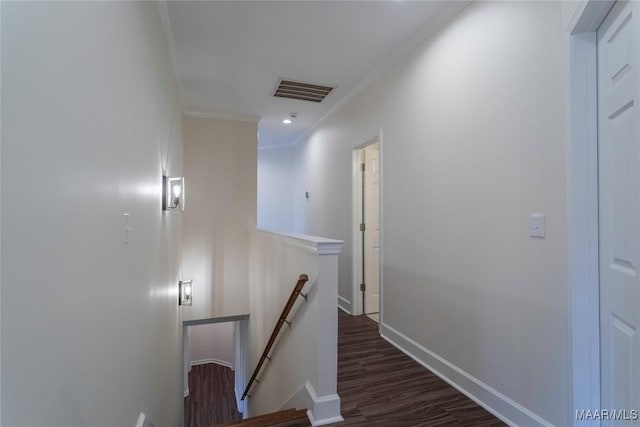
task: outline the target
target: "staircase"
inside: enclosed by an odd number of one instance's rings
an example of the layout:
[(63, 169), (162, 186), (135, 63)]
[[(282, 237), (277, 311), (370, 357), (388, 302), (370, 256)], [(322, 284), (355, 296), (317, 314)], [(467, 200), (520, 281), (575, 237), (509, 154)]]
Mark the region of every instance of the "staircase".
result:
[(239, 422), (233, 422), (215, 426), (218, 427), (298, 427), (306, 427), (311, 425), (307, 416), (307, 410), (305, 409), (300, 410), (292, 409), (285, 410), (268, 414), (245, 419)]

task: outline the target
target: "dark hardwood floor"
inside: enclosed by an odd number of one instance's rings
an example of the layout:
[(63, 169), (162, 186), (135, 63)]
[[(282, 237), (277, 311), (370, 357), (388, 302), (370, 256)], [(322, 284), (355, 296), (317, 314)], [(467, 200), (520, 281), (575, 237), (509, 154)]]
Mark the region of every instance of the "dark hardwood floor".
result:
[[(341, 411), (345, 421), (331, 426), (365, 427), (372, 426), (386, 427), (435, 426), (474, 426), (483, 427), (504, 426), (502, 422), (442, 380), (384, 340), (378, 335), (378, 324), (366, 316), (352, 317), (338, 310), (338, 393), (341, 398)], [(231, 369), (212, 364), (193, 366), (189, 378), (190, 394), (185, 400), (185, 427), (206, 427), (241, 419), (241, 415), (236, 409), (233, 389), (234, 379)]]
[(345, 421), (331, 426), (382, 426), (386, 427), (421, 426), (499, 426), (506, 425), (491, 414), (384, 340), (378, 335), (378, 324), (366, 316), (350, 316), (338, 310), (339, 321), (338, 348), (338, 393), (341, 398), (341, 411)]
[(184, 400), (184, 427), (209, 427), (228, 422), (242, 420), (242, 414), (237, 411), (234, 389), (234, 373), (230, 368), (211, 363), (193, 366), (189, 375), (189, 394)]

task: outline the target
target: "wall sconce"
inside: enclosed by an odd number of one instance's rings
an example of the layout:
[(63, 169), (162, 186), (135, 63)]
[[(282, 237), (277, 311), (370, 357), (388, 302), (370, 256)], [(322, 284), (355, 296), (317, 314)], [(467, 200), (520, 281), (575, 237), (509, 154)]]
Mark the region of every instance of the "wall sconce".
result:
[(182, 281), (184, 280), (179, 280), (179, 305), (183, 305), (190, 306), (192, 305), (192, 279)]
[(162, 176), (163, 187), (162, 206), (162, 210), (174, 209), (180, 206), (181, 211), (184, 211), (184, 194), (185, 192), (184, 177), (172, 177)]

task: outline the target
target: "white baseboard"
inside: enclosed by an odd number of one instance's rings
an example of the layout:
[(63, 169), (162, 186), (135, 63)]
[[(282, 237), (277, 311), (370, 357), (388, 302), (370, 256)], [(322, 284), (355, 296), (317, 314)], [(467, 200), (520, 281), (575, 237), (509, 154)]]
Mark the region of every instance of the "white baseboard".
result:
[(340, 397), (336, 394), (318, 397), (311, 384), (307, 381), (286, 403), (279, 408), (281, 410), (289, 408), (296, 408), (301, 409), (307, 407), (307, 416), (313, 426), (321, 426), (344, 421), (344, 419), (340, 414)]
[(145, 414), (141, 412), (139, 415), (136, 425), (136, 427), (155, 427), (155, 426), (151, 421), (147, 419)]
[(512, 426), (525, 426), (530, 427), (537, 426), (552, 427), (552, 424), (456, 366), (432, 352), (410, 338), (404, 335), (387, 324), (380, 323), (380, 335), (387, 341), (438, 376), (504, 422)]
[(247, 407), (247, 403), (246, 400), (241, 399), (243, 391), (239, 392), (236, 389), (234, 393), (235, 395), (237, 405), (237, 409), (242, 415), (243, 413), (243, 419), (248, 417)]
[(139, 415), (136, 425), (136, 427), (143, 427), (146, 417), (144, 414), (144, 413), (141, 412)]
[(218, 359), (212, 358), (207, 358), (209, 359), (204, 359), (192, 361), (190, 363), (190, 368), (197, 365), (201, 365), (206, 364), (213, 363), (226, 367), (233, 369), (233, 365), (231, 362), (223, 361)]
[(345, 420), (340, 413), (340, 397), (336, 394), (319, 397), (315, 396), (315, 392), (309, 383), (307, 381), (305, 388), (311, 396), (314, 402), (313, 409), (308, 411), (307, 415), (313, 427), (320, 426), (341, 422)]
[(338, 295), (338, 308), (350, 315), (352, 314), (351, 309), (351, 302), (344, 298)]

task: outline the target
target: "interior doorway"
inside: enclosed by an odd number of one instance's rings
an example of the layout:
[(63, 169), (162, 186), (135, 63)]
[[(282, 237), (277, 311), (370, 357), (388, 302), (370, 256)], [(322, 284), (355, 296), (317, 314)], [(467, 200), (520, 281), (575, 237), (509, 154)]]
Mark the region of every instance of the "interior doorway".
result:
[(575, 425), (617, 425), (613, 419), (577, 420), (579, 411), (594, 411), (606, 408), (615, 408), (621, 412), (637, 406), (639, 401), (640, 377), (637, 371), (640, 349), (637, 331), (640, 327), (640, 284), (636, 271), (640, 261), (637, 179), (640, 173), (637, 144), (639, 128), (637, 104), (640, 96), (640, 78), (638, 72), (640, 29), (637, 19), (639, 8), (638, 2), (623, 2), (587, 0), (576, 8), (567, 28), (570, 35), (570, 148), (568, 184), (569, 198), (569, 273), (570, 283), (572, 402), (569, 415)]
[(600, 279), (601, 407), (625, 410), (639, 409), (640, 403), (640, 341), (637, 331), (640, 327), (640, 281), (637, 270), (640, 263), (640, 148), (638, 139), (640, 135), (640, 117), (637, 106), (640, 98), (640, 74), (638, 67), (640, 44), (640, 23), (637, 16), (640, 11), (640, 2), (616, 2), (597, 32), (598, 66), (598, 101), (599, 225)]
[(183, 422), (185, 427), (206, 427), (231, 422), (240, 422), (246, 414), (245, 404), (240, 398), (245, 385), (245, 359), (246, 319), (234, 317), (230, 318), (215, 318), (183, 322), (183, 354), (184, 418)]
[(379, 323), (380, 301), (380, 261), (381, 257), (380, 212), (380, 140), (376, 138), (355, 149), (356, 187), (354, 205), (356, 209), (356, 232), (358, 237), (354, 245), (354, 252), (357, 252), (357, 274), (358, 280), (356, 292), (359, 310), (353, 314), (366, 314), (375, 321)]

